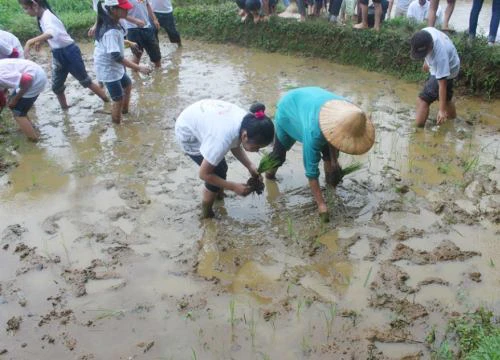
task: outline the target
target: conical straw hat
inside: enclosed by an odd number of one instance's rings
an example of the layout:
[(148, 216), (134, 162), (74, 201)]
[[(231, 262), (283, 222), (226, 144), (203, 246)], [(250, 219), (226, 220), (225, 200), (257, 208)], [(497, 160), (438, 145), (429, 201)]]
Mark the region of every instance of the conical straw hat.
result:
[(320, 128), (324, 136), (329, 143), (340, 151), (348, 154), (357, 155), (365, 153), (373, 146), (375, 138), (375, 132), (374, 125), (361, 109), (355, 105), (344, 100), (330, 100), (323, 105), (320, 111), (319, 120)]

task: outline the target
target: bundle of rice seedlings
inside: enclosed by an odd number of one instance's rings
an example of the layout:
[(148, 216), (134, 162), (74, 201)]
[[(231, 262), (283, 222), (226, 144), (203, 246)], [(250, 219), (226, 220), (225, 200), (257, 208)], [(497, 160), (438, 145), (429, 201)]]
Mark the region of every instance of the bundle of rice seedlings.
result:
[(260, 174), (271, 170), (276, 168), (280, 166), (280, 161), (276, 158), (270, 154), (266, 153), (264, 153), (259, 164), (257, 171)]
[(342, 176), (345, 176), (361, 169), (362, 167), (362, 163), (358, 162), (354, 162), (342, 168)]

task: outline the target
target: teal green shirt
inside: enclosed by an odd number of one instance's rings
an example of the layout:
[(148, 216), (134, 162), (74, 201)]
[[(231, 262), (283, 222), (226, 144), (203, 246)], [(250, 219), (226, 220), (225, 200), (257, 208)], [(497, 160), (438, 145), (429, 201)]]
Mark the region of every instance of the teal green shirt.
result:
[(320, 129), (319, 122), (319, 115), (321, 107), (328, 101), (335, 99), (346, 100), (342, 97), (318, 87), (304, 87), (292, 90), (286, 93), (278, 102), (275, 117), (275, 123), (276, 135), (278, 139), (288, 151), (297, 140), (303, 144), (303, 160), (305, 171), (305, 175), (309, 178), (319, 178), (319, 173), (318, 165), (321, 158), (321, 150), (327, 143)]

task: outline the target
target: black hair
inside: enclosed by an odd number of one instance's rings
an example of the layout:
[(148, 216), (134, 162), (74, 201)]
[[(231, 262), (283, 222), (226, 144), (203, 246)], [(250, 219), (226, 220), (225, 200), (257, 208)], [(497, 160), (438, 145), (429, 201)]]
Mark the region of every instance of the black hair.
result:
[(246, 131), (248, 139), (251, 144), (264, 145), (270, 144), (274, 138), (274, 126), (272, 121), (265, 113), (265, 105), (257, 102), (252, 104), (247, 115), (243, 119), (240, 129), (240, 138), (244, 130)]
[(98, 1), (97, 8), (97, 19), (95, 33), (95, 40), (100, 41), (103, 35), (110, 29), (117, 29), (122, 30), (121, 25), (113, 20), (109, 14), (109, 12), (112, 7), (108, 6), (105, 6), (106, 10), (103, 8), (102, 1)]
[[(46, 10), (49, 10), (54, 16), (58, 17), (51, 7), (47, 1), (48, 0), (19, 0), (17, 1), (23, 5), (27, 5), (31, 6), (36, 3), (37, 5)], [(43, 31), (40, 24), (40, 19), (41, 18), (37, 17), (37, 21), (39, 30), (43, 33)]]

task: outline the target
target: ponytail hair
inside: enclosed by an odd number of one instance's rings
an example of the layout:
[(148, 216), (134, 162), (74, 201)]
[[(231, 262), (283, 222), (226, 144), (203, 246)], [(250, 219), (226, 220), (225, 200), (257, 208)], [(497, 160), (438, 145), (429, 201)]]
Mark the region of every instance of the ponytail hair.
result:
[(109, 14), (111, 7), (107, 6), (104, 6), (102, 0), (99, 0), (97, 4), (97, 20), (96, 24), (95, 37), (96, 41), (101, 41), (102, 37), (108, 30), (113, 29), (122, 29), (120, 24), (113, 21)]
[[(57, 17), (56, 13), (53, 11), (47, 0), (18, 0), (18, 2), (22, 5), (28, 6), (32, 6), (36, 4), (40, 7), (46, 10), (48, 10)], [(37, 19), (38, 27), (42, 33), (42, 29), (40, 23), (40, 18), (37, 17)]]
[(256, 102), (257, 103), (252, 104), (247, 115), (243, 119), (240, 129), (240, 138), (244, 130), (246, 132), (249, 143), (259, 145), (267, 146), (273, 141), (275, 132), (273, 122), (265, 113), (266, 108), (264, 104)]

